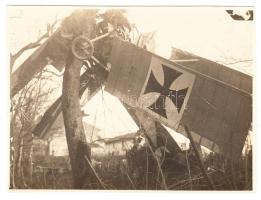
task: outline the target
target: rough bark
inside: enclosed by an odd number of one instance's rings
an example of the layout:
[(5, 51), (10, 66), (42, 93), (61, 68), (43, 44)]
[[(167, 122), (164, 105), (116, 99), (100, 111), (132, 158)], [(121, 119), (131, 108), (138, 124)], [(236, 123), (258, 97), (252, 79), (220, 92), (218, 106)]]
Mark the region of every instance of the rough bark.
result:
[(90, 170), (85, 161), (85, 156), (90, 160), (90, 148), (87, 144), (82, 121), (82, 117), (80, 107), (79, 97), (80, 83), (80, 70), (82, 66), (82, 61), (78, 60), (70, 53), (66, 64), (63, 81), (62, 102), (63, 115), (67, 141), (70, 159), (74, 181), (74, 188), (78, 189), (82, 189), (83, 185), (87, 182), (90, 174)]

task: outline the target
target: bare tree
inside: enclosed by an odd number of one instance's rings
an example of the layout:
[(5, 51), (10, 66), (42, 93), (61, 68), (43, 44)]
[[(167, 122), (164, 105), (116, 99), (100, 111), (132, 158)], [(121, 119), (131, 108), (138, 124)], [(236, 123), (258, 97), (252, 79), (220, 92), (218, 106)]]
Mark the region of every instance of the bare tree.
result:
[[(11, 139), (10, 144), (10, 168), (10, 188), (28, 188), (32, 182), (32, 177), (33, 169), (32, 165), (33, 149), (33, 139), (32, 130), (36, 122), (37, 116), (38, 118), (44, 108), (48, 103), (50, 96), (57, 88), (51, 87), (48, 89), (42, 87), (47, 84), (54, 85), (52, 82), (52, 74), (49, 73), (49, 71), (43, 71), (33, 76), (31, 80), (16, 96), (11, 99), (11, 114), (10, 135)], [(30, 43), (22, 48), (16, 53), (13, 56), (11, 53), (10, 66), (11, 70), (17, 58), (18, 58), (27, 50), (40, 46), (43, 39), (49, 37), (50, 32), (55, 24), (48, 26), (48, 31), (39, 38), (36, 42)], [(25, 172), (23, 171), (27, 171), (27, 176), (25, 179)], [(26, 166), (23, 165), (26, 163)]]
[[(33, 139), (32, 130), (37, 122), (37, 118), (40, 116), (41, 112), (48, 102), (50, 95), (54, 92), (56, 88), (43, 89), (43, 85), (47, 83), (49, 78), (47, 79), (45, 78), (50, 76), (49, 75), (41, 73), (34, 77), (31, 81), (16, 97), (12, 99), (11, 122), (11, 142), (10, 146), (11, 152), (11, 182), (10, 188), (29, 188), (32, 181), (32, 167), (33, 145)], [(27, 178), (24, 177), (26, 171)], [(23, 166), (23, 163), (26, 163), (26, 166)]]

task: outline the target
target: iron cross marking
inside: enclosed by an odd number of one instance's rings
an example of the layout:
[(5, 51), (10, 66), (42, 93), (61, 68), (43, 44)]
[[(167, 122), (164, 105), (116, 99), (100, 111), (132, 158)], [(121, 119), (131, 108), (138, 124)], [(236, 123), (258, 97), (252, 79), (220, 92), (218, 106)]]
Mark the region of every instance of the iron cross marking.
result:
[(164, 84), (162, 85), (159, 83), (155, 77), (154, 73), (151, 71), (149, 79), (146, 87), (144, 93), (145, 94), (153, 92), (159, 93), (160, 95), (155, 102), (151, 104), (148, 108), (154, 112), (160, 115), (165, 118), (167, 118), (166, 110), (165, 106), (166, 98), (169, 98), (173, 103), (177, 109), (179, 113), (181, 109), (184, 102), (184, 100), (188, 90), (188, 87), (180, 90), (171, 90), (170, 87), (173, 82), (180, 76), (182, 75), (182, 73), (166, 66), (162, 64), (162, 66), (164, 77)]

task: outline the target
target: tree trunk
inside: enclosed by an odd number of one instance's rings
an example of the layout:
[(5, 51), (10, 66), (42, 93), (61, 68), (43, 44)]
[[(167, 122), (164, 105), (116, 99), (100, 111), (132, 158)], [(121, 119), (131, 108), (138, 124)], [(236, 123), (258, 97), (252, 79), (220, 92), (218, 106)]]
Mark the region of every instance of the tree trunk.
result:
[(62, 103), (63, 115), (67, 141), (70, 159), (74, 181), (74, 187), (77, 189), (81, 189), (86, 182), (90, 176), (90, 170), (85, 160), (85, 155), (90, 161), (90, 148), (87, 144), (82, 121), (82, 116), (80, 108), (79, 94), (80, 84), (80, 72), (83, 62), (73, 57), (72, 53), (70, 53), (66, 64), (65, 69), (63, 80)]
[(16, 163), (17, 162), (16, 164), (15, 164), (17, 168), (16, 168), (15, 172), (16, 170), (15, 174), (17, 184), (18, 182), (18, 187), (21, 188), (22, 186), (22, 175), (21, 177), (22, 171), (22, 164), (23, 148), (23, 140), (22, 138), (19, 142), (18, 155)]
[(29, 156), (29, 178), (31, 186), (33, 185), (33, 152), (34, 146), (33, 141), (30, 147)]
[[(11, 166), (10, 164), (11, 168), (11, 172), (10, 170), (11, 177), (10, 184), (11, 182), (10, 186), (10, 189), (16, 189), (15, 178), (16, 162), (15, 157), (16, 159), (15, 155), (16, 157), (15, 152), (15, 150), (12, 150), (11, 148), (11, 158), (10, 162), (11, 160)], [(12, 148), (12, 146), (9, 147)]]

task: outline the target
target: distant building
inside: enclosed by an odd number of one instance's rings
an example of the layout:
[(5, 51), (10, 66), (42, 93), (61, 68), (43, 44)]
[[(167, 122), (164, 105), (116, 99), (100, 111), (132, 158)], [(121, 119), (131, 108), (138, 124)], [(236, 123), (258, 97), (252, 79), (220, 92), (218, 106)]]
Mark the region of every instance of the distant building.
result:
[[(49, 155), (56, 156), (68, 156), (68, 150), (65, 132), (64, 122), (62, 113), (57, 118), (49, 131), (47, 132), (43, 138), (46, 143), (47, 141), (47, 152), (49, 152)], [(94, 126), (87, 123), (83, 121), (83, 124), (85, 132), (86, 139), (88, 143), (92, 143), (97, 140), (101, 139), (100, 134), (99, 136), (100, 129), (99, 129)]]
[(104, 141), (100, 141), (102, 142), (97, 142), (89, 144), (89, 145), (91, 148), (91, 153), (92, 157), (102, 157), (106, 155), (106, 149)]
[(44, 140), (40, 139), (34, 139), (33, 142), (33, 155), (36, 156), (44, 156), (48, 154), (49, 153), (48, 150), (48, 142)]
[[(103, 139), (101, 138), (100, 133), (101, 130), (85, 122), (83, 122), (87, 142), (91, 148), (91, 153), (93, 157), (105, 156), (109, 154), (118, 155), (125, 155), (126, 151), (130, 149), (133, 145), (134, 140), (138, 133), (130, 133), (118, 136), (113, 138)], [(64, 126), (63, 118), (62, 114), (58, 116), (55, 122), (52, 126), (50, 130), (46, 133), (44, 137), (37, 142), (42, 141), (43, 144), (41, 150), (38, 154), (42, 154), (54, 156), (67, 156), (69, 155)], [(40, 151), (40, 149), (37, 150)]]
[[(135, 133), (130, 133), (112, 138), (101, 140), (103, 139), (92, 140), (89, 144), (91, 148), (91, 153), (93, 157), (97, 156), (97, 157), (109, 155), (125, 155), (126, 151), (132, 148), (134, 141), (134, 140), (137, 135), (136, 131)], [(54, 135), (53, 138), (50, 143), (49, 154), (55, 156), (68, 156), (68, 149), (65, 135)], [(85, 124), (85, 127), (89, 127), (89, 129), (93, 127), (89, 124)], [(98, 132), (100, 131), (97, 128)], [(97, 138), (97, 135), (94, 137)]]
[(105, 146), (107, 154), (120, 155), (125, 155), (126, 151), (130, 149), (131, 149), (132, 145), (133, 147), (134, 140), (137, 135), (136, 131), (135, 133), (130, 133), (105, 140)]
[[(62, 134), (55, 134), (51, 137), (49, 150), (49, 154), (55, 156), (67, 156), (68, 154), (68, 150), (66, 138), (65, 133), (64, 127), (63, 130), (64, 130)], [(85, 122), (83, 122), (85, 133), (86, 139), (88, 143), (91, 143), (96, 140), (99, 140), (100, 138), (99, 133), (100, 131), (101, 130)], [(96, 147), (94, 144), (95, 148), (97, 148), (97, 144)]]
[(66, 139), (65, 135), (54, 135), (49, 144), (49, 155), (56, 156), (67, 156), (69, 155), (68, 150)]

